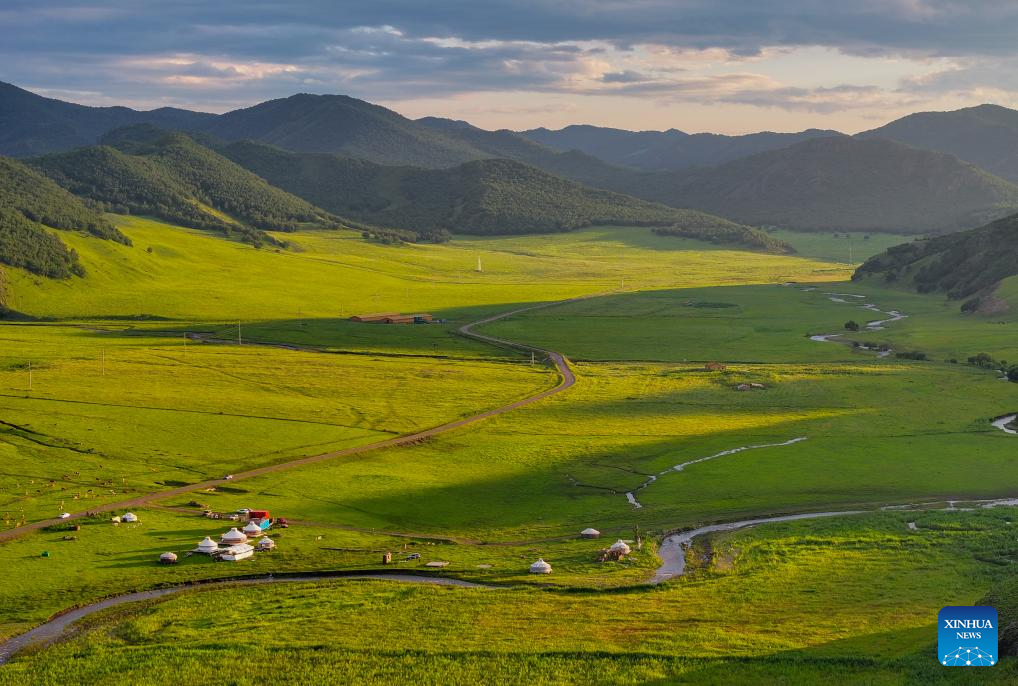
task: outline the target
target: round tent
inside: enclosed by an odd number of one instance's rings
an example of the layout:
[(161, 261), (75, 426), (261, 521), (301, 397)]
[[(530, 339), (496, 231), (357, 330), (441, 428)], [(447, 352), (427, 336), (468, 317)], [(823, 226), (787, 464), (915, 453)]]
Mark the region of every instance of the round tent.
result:
[(172, 552), (165, 552), (161, 554), (159, 559), (161, 564), (175, 564), (178, 559), (176, 554)]
[(121, 521), (129, 523), (136, 522), (138, 521), (138, 517), (134, 513), (128, 512), (121, 516)]
[(620, 539), (610, 546), (609, 550), (622, 555), (626, 555), (630, 554), (631, 550), (630, 546)]
[(217, 551), (219, 547), (218, 544), (209, 537), (205, 537), (198, 545), (198, 552), (209, 554)]
[(589, 539), (598, 538), (601, 534), (601, 532), (593, 528), (589, 527), (580, 532), (581, 537)]
[(276, 544), (271, 538), (265, 537), (258, 542), (257, 549), (261, 551), (274, 549)]
[(532, 564), (529, 571), (533, 574), (550, 574), (552, 570), (551, 565), (542, 559), (540, 559)]
[(234, 545), (247, 542), (248, 538), (243, 532), (234, 527), (220, 537), (223, 544)]
[(254, 522), (250, 522), (243, 527), (243, 533), (250, 537), (257, 536), (263, 533), (261, 527)]

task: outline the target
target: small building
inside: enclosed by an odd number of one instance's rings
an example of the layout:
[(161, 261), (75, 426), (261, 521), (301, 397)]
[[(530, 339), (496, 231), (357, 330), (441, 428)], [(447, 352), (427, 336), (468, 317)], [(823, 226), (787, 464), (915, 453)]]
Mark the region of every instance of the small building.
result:
[(271, 516), (269, 510), (248, 510), (246, 514), (249, 520), (258, 520), (258, 521), (270, 519)]
[(253, 556), (255, 548), (247, 543), (242, 543), (230, 546), (221, 551), (218, 556), (220, 560), (229, 561), (237, 561), (248, 558)]
[(241, 531), (234, 527), (221, 536), (221, 543), (228, 546), (232, 546), (246, 543), (248, 540), (248, 536)]
[(205, 554), (211, 554), (217, 552), (219, 549), (219, 545), (208, 536), (198, 543), (196, 551)]
[(388, 317), (399, 316), (401, 315), (396, 312), (387, 312), (385, 313), (377, 313), (351, 316), (349, 321), (366, 323), (373, 322), (381, 322)]
[(621, 556), (630, 554), (631, 550), (630, 546), (622, 540), (620, 539), (613, 544), (609, 547), (609, 551)]
[(391, 564), (393, 556), (392, 552), (385, 552), (382, 556), (382, 564), (385, 565)]
[(125, 523), (134, 523), (139, 521), (137, 516), (133, 512), (128, 512), (121, 516), (120, 520)]
[(172, 552), (165, 552), (160, 555), (159, 562), (162, 564), (177, 564), (178, 558), (176, 554)]
[(529, 571), (532, 574), (549, 574), (553, 571), (551, 565), (542, 559), (538, 560), (530, 566)]
[(263, 535), (263, 531), (260, 525), (254, 521), (250, 521), (243, 527), (242, 532), (249, 538), (254, 538)]
[(260, 551), (267, 551), (275, 549), (276, 545), (273, 539), (266, 536), (259, 540), (255, 550)]
[(598, 538), (601, 534), (601, 532), (593, 528), (589, 528), (589, 527), (580, 532), (580, 537), (586, 539), (594, 539)]

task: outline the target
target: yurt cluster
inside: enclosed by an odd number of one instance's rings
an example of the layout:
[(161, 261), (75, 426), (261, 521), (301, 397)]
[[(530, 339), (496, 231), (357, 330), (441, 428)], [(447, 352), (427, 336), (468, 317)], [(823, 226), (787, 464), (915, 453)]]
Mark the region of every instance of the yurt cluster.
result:
[[(274, 550), (277, 543), (266, 534), (273, 522), (267, 510), (251, 510), (246, 512), (248, 522), (241, 528), (233, 527), (219, 536), (219, 541), (214, 540), (211, 536), (207, 536), (197, 544), (196, 548), (188, 552), (187, 555), (198, 554), (208, 555), (217, 561), (228, 561), (235, 562), (252, 557), (255, 552), (264, 552)], [(177, 554), (167, 551), (160, 556), (160, 562), (164, 564), (172, 564), (177, 562)]]

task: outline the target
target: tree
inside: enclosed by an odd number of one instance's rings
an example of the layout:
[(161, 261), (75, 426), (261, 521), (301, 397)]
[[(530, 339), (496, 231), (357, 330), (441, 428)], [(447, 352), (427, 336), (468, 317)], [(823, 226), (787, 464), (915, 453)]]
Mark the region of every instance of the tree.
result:
[(850, 320), (844, 324), (844, 328), (851, 331), (857, 331), (860, 329), (860, 325), (854, 320)]
[(1018, 364), (1013, 365), (1007, 369), (1007, 377), (1009, 381), (1013, 382), (1018, 383)]

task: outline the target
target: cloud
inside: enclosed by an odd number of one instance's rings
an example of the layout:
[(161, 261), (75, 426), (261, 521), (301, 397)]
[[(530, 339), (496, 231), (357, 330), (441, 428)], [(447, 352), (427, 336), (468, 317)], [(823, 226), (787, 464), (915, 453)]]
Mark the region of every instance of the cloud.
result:
[[(1018, 46), (1018, 4), (1010, 0), (857, 0), (845, 4), (821, 0), (630, 0), (487, 0), (481, 5), (455, 0), (375, 0), (371, 2), (312, 0), (223, 0), (219, 2), (135, 0), (6, 0), (0, 11), (6, 38), (0, 46), (1, 78), (48, 93), (80, 93), (74, 98), (91, 104), (180, 105), (219, 111), (301, 91), (341, 92), (371, 100), (394, 102), (477, 93), (514, 93), (651, 98), (668, 103), (728, 103), (768, 109), (829, 114), (842, 110), (886, 111), (890, 108), (932, 102), (945, 93), (962, 98), (992, 92), (1006, 98), (1018, 93)], [(810, 62), (807, 52), (821, 46), (841, 55), (862, 57), (876, 66), (856, 72), (834, 59), (828, 72)], [(896, 73), (905, 63), (911, 72), (895, 84), (881, 72)]]

